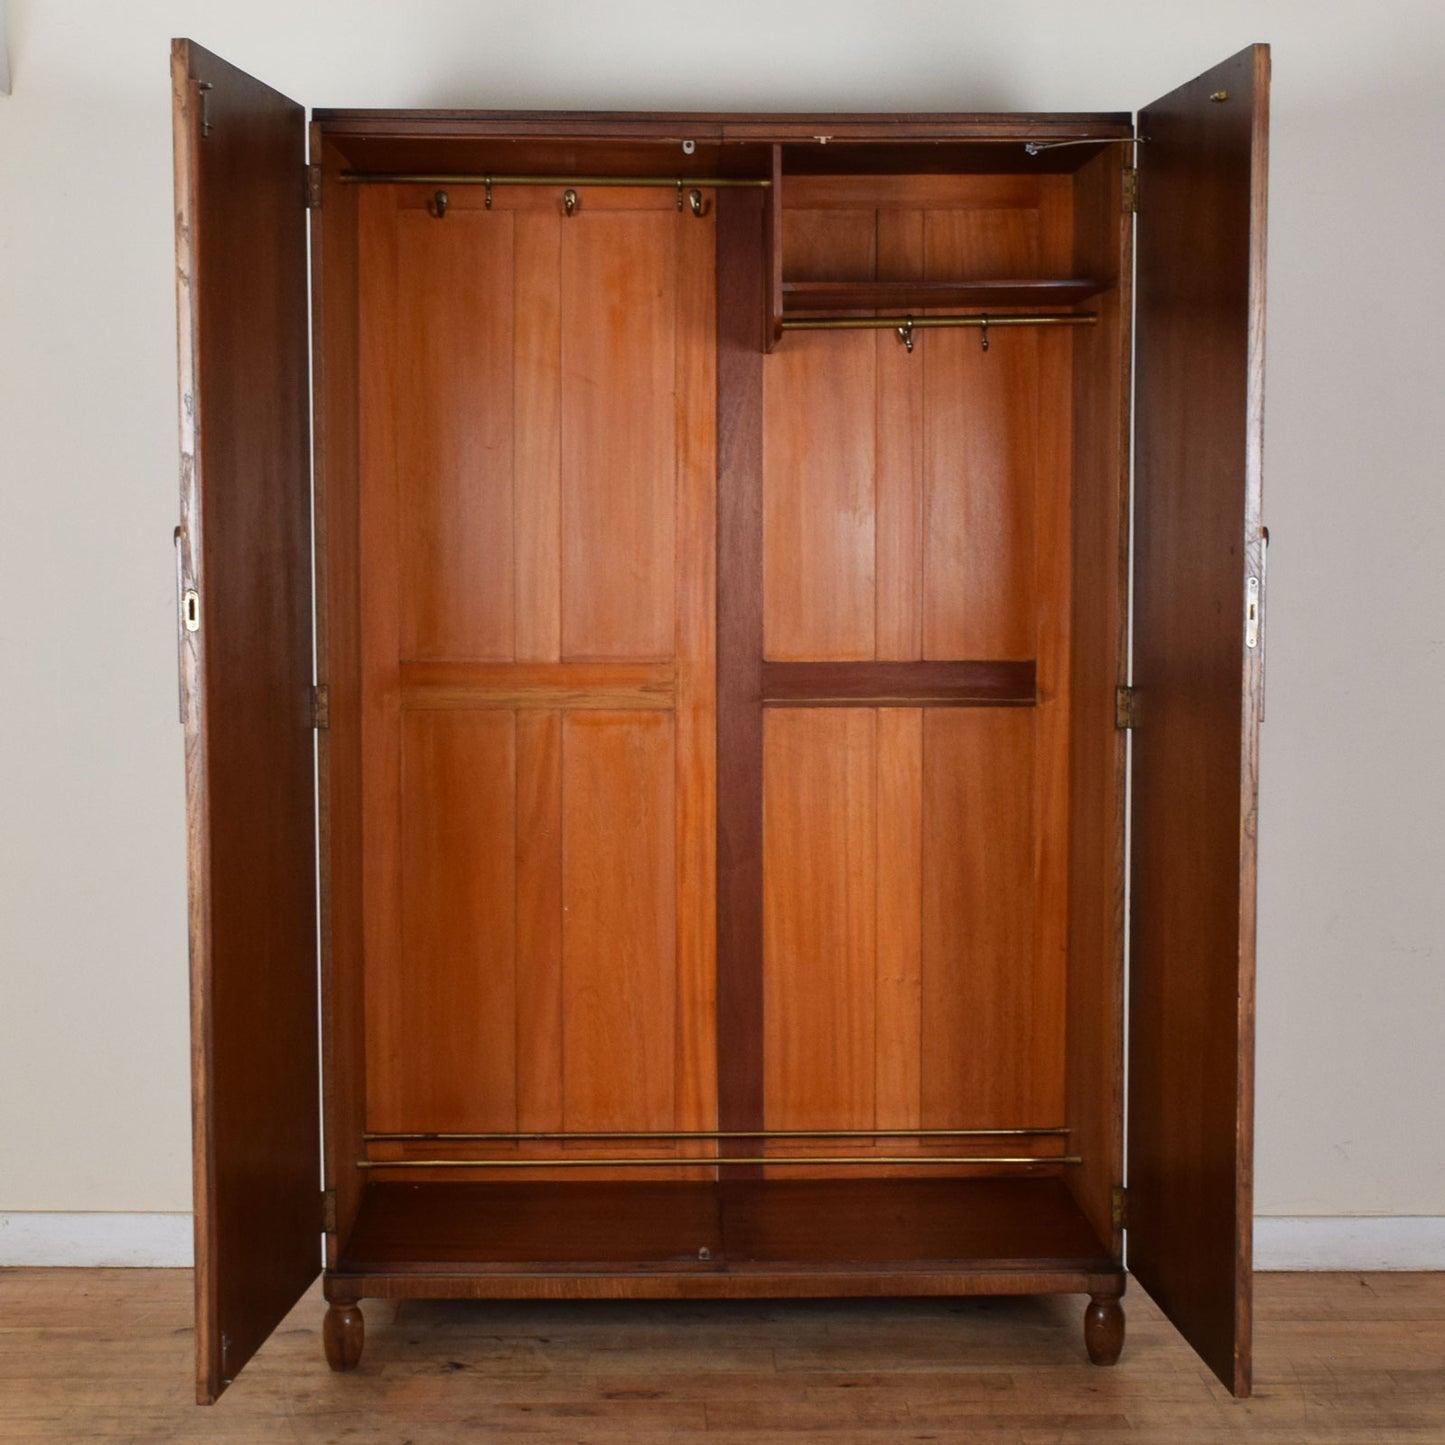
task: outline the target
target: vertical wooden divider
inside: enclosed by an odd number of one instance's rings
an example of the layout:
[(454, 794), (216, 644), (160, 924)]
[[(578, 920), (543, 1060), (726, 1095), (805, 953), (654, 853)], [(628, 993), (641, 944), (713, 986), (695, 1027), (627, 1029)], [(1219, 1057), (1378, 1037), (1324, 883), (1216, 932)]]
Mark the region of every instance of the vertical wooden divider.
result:
[[(763, 823), (762, 800), (763, 736), (761, 696), (763, 648), (762, 537), (763, 336), (765, 313), (764, 199), (758, 191), (722, 189), (717, 194), (717, 379), (718, 551), (717, 602), (717, 986), (718, 1127), (725, 1131), (761, 1127), (763, 1116)], [(729, 1153), (756, 1154), (761, 1139), (729, 1140)], [(758, 1166), (732, 1166), (719, 1171), (724, 1178), (759, 1177)]]

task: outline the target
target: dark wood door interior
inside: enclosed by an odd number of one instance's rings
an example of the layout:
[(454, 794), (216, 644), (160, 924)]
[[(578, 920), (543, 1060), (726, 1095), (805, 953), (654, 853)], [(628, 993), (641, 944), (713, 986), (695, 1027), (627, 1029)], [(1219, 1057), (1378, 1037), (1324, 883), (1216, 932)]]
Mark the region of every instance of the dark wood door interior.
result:
[(193, 1030), (198, 1398), (213, 1401), (318, 1274), (320, 1213), (316, 859), (312, 711), (312, 618), (305, 213), (300, 183), (305, 151), (304, 113), (298, 106), (190, 42), (177, 41), (171, 54), (177, 167), (177, 234), (181, 361), (181, 563), (185, 621), (181, 629), (185, 712)]
[(1255, 45), (1142, 111), (1138, 248), (1134, 675), (1140, 721), (1134, 734), (1129, 1085), (1129, 1265), (1140, 1281), (1229, 1388), (1242, 1396), (1250, 1391), (1255, 840), (1262, 636), (1251, 636), (1251, 580), (1263, 583), (1262, 484), (1264, 239), (1269, 53)]

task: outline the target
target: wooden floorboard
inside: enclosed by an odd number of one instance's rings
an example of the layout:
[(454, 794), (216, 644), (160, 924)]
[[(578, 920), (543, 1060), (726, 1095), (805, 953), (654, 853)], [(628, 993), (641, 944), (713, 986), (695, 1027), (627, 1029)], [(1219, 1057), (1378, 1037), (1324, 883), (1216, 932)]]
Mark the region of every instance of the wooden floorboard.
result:
[(589, 1304), (368, 1302), (366, 1351), (355, 1375), (335, 1376), (322, 1363), (320, 1290), (311, 1291), (215, 1407), (191, 1404), (191, 1276), (187, 1270), (0, 1270), (0, 1441), (28, 1441), (391, 1442), (495, 1441), (662, 1442), (704, 1437), (713, 1445), (807, 1438), (812, 1441), (1049, 1442), (1132, 1440), (1184, 1445), (1217, 1441), (1352, 1442), (1445, 1440), (1445, 1274), (1271, 1274), (1257, 1276), (1256, 1396), (1232, 1401), (1136, 1286), (1128, 1294), (1129, 1339), (1119, 1367), (1098, 1370), (1083, 1359), (1080, 1299)]

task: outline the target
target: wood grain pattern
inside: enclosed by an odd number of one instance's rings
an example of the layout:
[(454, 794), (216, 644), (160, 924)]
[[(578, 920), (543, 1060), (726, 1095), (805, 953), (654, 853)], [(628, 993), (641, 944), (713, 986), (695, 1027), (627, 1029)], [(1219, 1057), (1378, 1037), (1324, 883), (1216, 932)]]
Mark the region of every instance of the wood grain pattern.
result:
[(810, 334), (806, 346), (786, 345), (769, 357), (765, 373), (764, 466), (764, 579), (765, 657), (779, 660), (872, 658), (875, 652), (875, 500), (874, 481), (876, 362), (875, 338), (863, 332)]
[(406, 710), (546, 709), (673, 710), (677, 696), (677, 671), (672, 664), (584, 663), (499, 664), (407, 661), (399, 666), (400, 704)]
[(764, 663), (762, 671), (763, 702), (772, 705), (848, 706), (870, 702), (954, 706), (1032, 706), (1037, 698), (1036, 666), (1033, 660), (1013, 662), (837, 662)]
[(1100, 155), (1076, 173), (1073, 212), (1076, 267), (1120, 276), (1119, 287), (1098, 299), (1099, 324), (1073, 335), (1072, 569), (1070, 681), (1067, 1086), (1067, 1117), (1083, 1161), (1068, 1182), (1096, 1231), (1122, 1249), (1122, 1238), (1111, 1222), (1111, 1191), (1123, 1178), (1123, 1026), (1125, 733), (1114, 727), (1113, 691), (1126, 680), (1129, 404), (1132, 217), (1122, 212), (1121, 157)]
[(318, 1272), (319, 1158), (315, 860), (314, 737), (311, 726), (312, 609), (305, 218), (298, 183), (305, 152), (305, 113), (294, 103), (188, 41), (177, 41), (171, 55), (180, 359), (182, 582), (200, 593), (200, 626), (182, 634), (191, 977), (193, 1158), (196, 1230), (196, 1392), (202, 1403), (217, 1397)]
[(983, 353), (977, 333), (937, 331), (926, 336), (925, 406), (926, 410), (923, 655), (927, 658), (1021, 658), (1034, 656), (1034, 538), (1038, 416), (1038, 335), (1020, 331), (991, 339), (990, 350)]
[(877, 932), (876, 711), (862, 708), (842, 710), (772, 709), (764, 726), (764, 1049), (768, 1128), (859, 1128), (874, 1123), (875, 987)]
[(874, 1011), (874, 1122), (883, 1127), (922, 1127), (922, 997), (923, 759), (923, 712), (919, 709), (879, 709), (876, 715), (876, 945)]
[(326, 1233), (326, 1264), (335, 1266), (339, 1238), (354, 1224), (362, 1184), (353, 1163), (361, 1152), (365, 1105), (365, 1040), (363, 978), (355, 963), (362, 951), (362, 782), (360, 708), (358, 507), (359, 503), (359, 358), (357, 189), (336, 182), (337, 157), (313, 125), (310, 153), (323, 168), (323, 207), (312, 219), (313, 392), (316, 627), (317, 675), (329, 689), (331, 725), (317, 733), (318, 854), (321, 931), (322, 1065), (325, 1183), (336, 1201), (336, 1230)]
[(562, 713), (556, 710), (516, 714), (516, 885), (515, 908), (517, 943), (515, 1037), (517, 1110), (517, 1130), (560, 1130), (565, 1122), (561, 1058), (564, 1036), (563, 1001)]
[(369, 1016), (377, 1067), (367, 1115), (372, 1128), (400, 1128), (416, 1118), (434, 1121), (436, 1129), (517, 1127), (516, 1053), (516, 733), (510, 713), (407, 714), (402, 721), (400, 808), (401, 925), (397, 961)]
[[(1099, 278), (980, 280), (957, 281), (922, 278), (922, 265), (905, 278), (851, 281), (787, 281), (783, 287), (783, 310), (786, 315), (875, 309), (887, 312), (970, 309), (1005, 310), (1009, 308), (1060, 309), (1073, 307), (1104, 290), (1108, 282)], [(879, 212), (880, 221), (898, 216), (897, 212)]]
[(572, 713), (563, 724), (563, 937), (564, 1121), (570, 1129), (670, 1128), (676, 1119), (676, 975), (675, 772), (673, 720), (658, 714)]
[(760, 333), (765, 304), (763, 206), (760, 196), (727, 190), (717, 196), (717, 745), (717, 875), (716, 900), (718, 1127), (734, 1131), (763, 1124), (763, 731), (761, 681), (764, 640), (763, 595), (763, 359)]
[(592, 198), (564, 228), (561, 255), (562, 391), (562, 646), (565, 659), (666, 658), (673, 652), (676, 443), (676, 231), (680, 222), (667, 196), (645, 195), (645, 201), (669, 208), (607, 212)]
[(392, 234), (395, 295), (389, 363), (393, 392), (399, 564), (401, 655), (408, 658), (512, 659), (515, 650), (513, 516), (513, 417), (509, 408), (477, 405), (477, 398), (510, 394), (513, 368), (513, 221), (510, 214), (473, 209), (451, 212), (440, 225), (418, 199), (395, 208)]
[(1269, 65), (1268, 48), (1255, 45), (1146, 109), (1138, 243), (1134, 678), (1147, 721), (1134, 734), (1129, 1080), (1130, 1251), (1142, 1281), (1229, 1388), (1249, 1394), (1255, 845), (1260, 678), (1258, 650), (1244, 647), (1245, 578), (1261, 576), (1261, 442), (1263, 394), (1264, 221)]
[[(331, 1379), (320, 1362), (319, 1331), (326, 1305), (318, 1288), (305, 1296), (228, 1396), (222, 1434), (235, 1445), (271, 1445), (278, 1437), (346, 1434), (360, 1445), (393, 1445), (400, 1437), (435, 1445), (473, 1432), (507, 1443), (556, 1436), (657, 1445), (683, 1441), (887, 1441), (925, 1432), (942, 1445), (972, 1445), (981, 1438), (1352, 1445), (1370, 1438), (1425, 1442), (1445, 1435), (1440, 1354), (1445, 1328), (1445, 1275), (1302, 1273), (1258, 1276), (1258, 1393), (1249, 1404), (1228, 1399), (1142, 1289), (1128, 1293), (1129, 1343), (1121, 1368), (1103, 1373), (1088, 1363), (1079, 1342), (1080, 1298), (875, 1299), (601, 1305), (591, 1302), (418, 1299), (369, 1305), (367, 1355), (354, 1375)], [(190, 1271), (37, 1269), (0, 1274), (0, 1302), (8, 1323), (5, 1415), (9, 1434), (28, 1441), (131, 1441), (139, 1430), (158, 1445), (215, 1438), (218, 1426), (175, 1390), (189, 1347)]]
[(513, 221), (515, 294), (512, 299), (514, 349), (513, 404), (515, 623), (515, 655), (518, 661), (557, 662), (562, 657), (562, 350), (563, 316), (559, 284), (563, 220), (557, 213), (534, 208), (516, 213)]
[[(422, 187), (370, 187), (361, 194), (362, 622), (365, 783), (369, 1121), (374, 1128), (481, 1128), (503, 1116), (540, 1126), (706, 1128), (715, 1120), (713, 842), (714, 241), (711, 208), (699, 221), (656, 192), (611, 190), (565, 221), (554, 195), (513, 192), (490, 214), (480, 193), (467, 193), (442, 221), (425, 211)], [(537, 248), (493, 277), (495, 319), (485, 328), (445, 327), (448, 348), (467, 352), (468, 410), (489, 412), (498, 437), (483, 467), (466, 467), (474, 421), (443, 412), (428, 420), (444, 477), (415, 488), (395, 415), (414, 401), (392, 353), (398, 332), (454, 305), (453, 271), (492, 263), (491, 229)], [(404, 510), (418, 535), (446, 535), (461, 492), (494, 501), (513, 571), (488, 578), (458, 613), (483, 615), (496, 643), (458, 640), (448, 656), (409, 642)], [(445, 264), (400, 281), (411, 226), (446, 231)], [(474, 578), (457, 570), (432, 579), (439, 617)], [(617, 273), (640, 256), (646, 261), (619, 296)]]
[(1034, 869), (1034, 720), (1031, 714), (990, 710), (936, 710), (924, 715), (923, 826), (923, 1124), (937, 1127), (964, 1117), (975, 1127), (1014, 1127), (1062, 1117), (1062, 1038), (1046, 1024), (1062, 997), (1062, 960), (1037, 958), (1034, 946), (1035, 911), (1048, 903), (1038, 895)]

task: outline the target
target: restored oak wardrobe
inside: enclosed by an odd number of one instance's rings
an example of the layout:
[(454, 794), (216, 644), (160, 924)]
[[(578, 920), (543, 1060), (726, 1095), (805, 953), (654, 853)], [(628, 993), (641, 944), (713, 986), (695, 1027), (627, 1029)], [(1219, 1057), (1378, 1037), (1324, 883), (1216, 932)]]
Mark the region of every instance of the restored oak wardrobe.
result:
[[(178, 574), (190, 848), (199, 1398), (218, 1395), (324, 1266), (330, 1363), (357, 1363), (364, 1297), (696, 1298), (1082, 1292), (1089, 1355), (1111, 1364), (1123, 1342), (1124, 1237), (1131, 1270), (1232, 1391), (1249, 1391), (1254, 833), (1265, 557), (1260, 514), (1267, 49), (1252, 47), (1138, 115), (712, 115), (323, 111), (304, 110), (185, 40), (174, 58), (182, 457)], [(1131, 906), (1125, 913), (1126, 781), (1130, 780)]]

